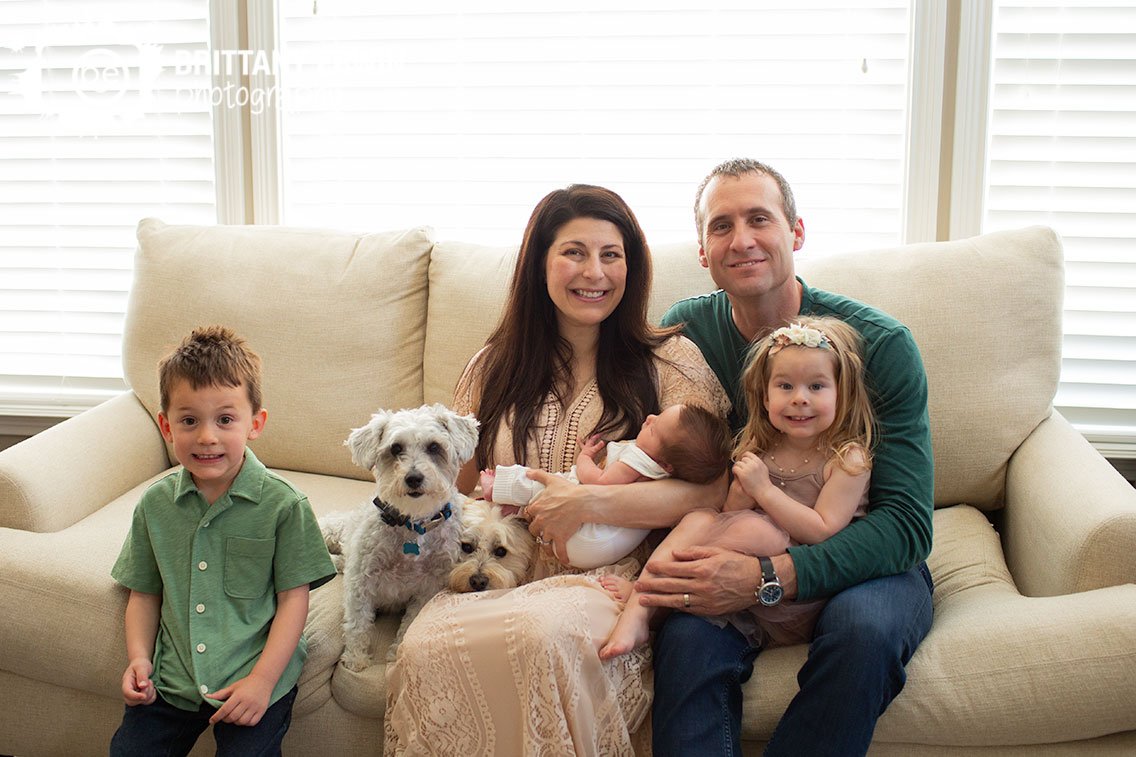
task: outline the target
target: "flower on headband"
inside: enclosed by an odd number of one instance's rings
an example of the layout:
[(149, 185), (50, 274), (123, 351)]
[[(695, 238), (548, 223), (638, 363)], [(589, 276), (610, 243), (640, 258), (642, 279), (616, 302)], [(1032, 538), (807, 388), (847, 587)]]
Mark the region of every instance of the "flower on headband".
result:
[(775, 354), (783, 348), (790, 345), (826, 349), (832, 348), (825, 334), (820, 330), (798, 323), (794, 323), (789, 326), (779, 328), (770, 334), (772, 345), (769, 351), (770, 355)]

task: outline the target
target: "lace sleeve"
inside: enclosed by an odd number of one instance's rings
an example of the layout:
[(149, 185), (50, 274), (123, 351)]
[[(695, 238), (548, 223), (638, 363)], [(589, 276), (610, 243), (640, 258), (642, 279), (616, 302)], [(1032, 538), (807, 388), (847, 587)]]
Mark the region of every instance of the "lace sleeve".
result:
[(476, 415), (476, 410), (479, 404), (481, 383), (481, 360), (487, 348), (481, 348), (469, 361), (455, 387), (452, 409), (461, 415), (472, 414)]
[(659, 379), (660, 409), (675, 404), (696, 404), (725, 417), (731, 409), (731, 402), (714, 373), (695, 344), (685, 337), (676, 334), (659, 347), (656, 353), (660, 359), (657, 364)]

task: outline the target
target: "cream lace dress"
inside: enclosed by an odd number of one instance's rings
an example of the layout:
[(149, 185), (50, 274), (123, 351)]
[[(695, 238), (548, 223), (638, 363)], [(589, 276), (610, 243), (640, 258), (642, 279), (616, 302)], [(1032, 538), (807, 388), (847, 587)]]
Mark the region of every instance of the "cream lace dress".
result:
[[(645, 647), (607, 662), (597, 656), (622, 608), (598, 583), (598, 576), (612, 572), (630, 578), (638, 573), (644, 551), (613, 566), (580, 572), (543, 557), (536, 558), (531, 582), (515, 589), (466, 594), (441, 593), (428, 603), (408, 630), (394, 663), (388, 666), (384, 755), (443, 755), (467, 757), (486, 755), (625, 755), (649, 749), (649, 715), (651, 696), (650, 650)], [(524, 464), (555, 472), (566, 472), (574, 462), (578, 440), (591, 434), (603, 408), (594, 380), (565, 408), (548, 401), (540, 411), (538, 439), (530, 445)], [(674, 336), (658, 349), (659, 407), (680, 403), (698, 404), (725, 415), (730, 403), (696, 346), (684, 337)], [(463, 413), (473, 411), (472, 396), (480, 378), (468, 366), (456, 389), (454, 408)], [(510, 437), (504, 428), (496, 443), (494, 464), (514, 464)]]

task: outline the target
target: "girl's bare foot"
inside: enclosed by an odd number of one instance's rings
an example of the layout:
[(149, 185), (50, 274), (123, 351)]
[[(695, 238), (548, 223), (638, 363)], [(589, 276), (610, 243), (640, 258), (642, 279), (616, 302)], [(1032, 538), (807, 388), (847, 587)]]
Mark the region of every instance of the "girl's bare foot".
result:
[(626, 602), (633, 590), (633, 582), (618, 576), (609, 574), (601, 575), (598, 582), (606, 589), (611, 597), (619, 602)]
[(637, 602), (638, 597), (633, 597), (628, 603), (624, 611), (620, 616), (607, 640), (598, 653), (601, 660), (607, 660), (629, 652), (649, 642), (649, 614), (648, 609)]

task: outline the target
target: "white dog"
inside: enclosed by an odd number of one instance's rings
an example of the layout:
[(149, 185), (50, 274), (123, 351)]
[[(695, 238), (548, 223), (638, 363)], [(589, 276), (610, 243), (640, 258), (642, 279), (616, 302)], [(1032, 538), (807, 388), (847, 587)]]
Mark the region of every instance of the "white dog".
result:
[(478, 437), (478, 421), (472, 416), (461, 416), (439, 404), (413, 409), (377, 412), (368, 424), (352, 431), (346, 443), (356, 464), (373, 471), (376, 482), (376, 497), (355, 511), (328, 516), (320, 521), (326, 544), (344, 573), (344, 628), (346, 645), (342, 660), (346, 667), (357, 672), (371, 666), (369, 639), (376, 611), (406, 609), (387, 660), (393, 659), (404, 632), (423, 604), (445, 586), (459, 550), (462, 513), (466, 498), (456, 490), (456, 478), (461, 466), (473, 456)]
[(471, 500), (466, 503), (462, 528), (459, 560), (450, 574), (449, 587), (453, 592), (472, 592), (516, 587), (527, 577), (535, 548), (535, 541), (528, 529), (527, 522), (518, 514), (505, 514), (501, 507), (482, 500)]

